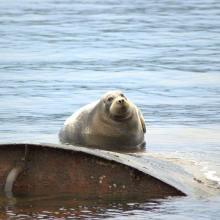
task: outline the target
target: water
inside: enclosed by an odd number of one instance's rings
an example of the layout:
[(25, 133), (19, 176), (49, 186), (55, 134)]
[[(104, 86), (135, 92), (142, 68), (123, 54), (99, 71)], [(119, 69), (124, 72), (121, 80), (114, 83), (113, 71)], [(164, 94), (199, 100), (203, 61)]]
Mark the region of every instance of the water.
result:
[[(64, 0), (28, 1), (0, 1), (0, 142), (38, 142), (59, 143), (57, 135), (65, 119), (80, 107), (100, 98), (103, 93), (110, 90), (120, 90), (140, 108), (146, 121), (146, 155), (169, 161), (182, 166), (189, 172), (213, 188), (220, 188), (220, 108), (220, 66), (219, 62), (220, 54), (220, 22), (220, 2), (216, 0), (210, 1), (187, 0), (182, 2), (173, 0), (161, 1), (154, 0), (147, 2), (142, 0), (134, 1), (101, 1), (97, 0), (77, 1)], [(175, 219), (216, 218), (220, 210), (219, 206), (220, 200), (218, 196), (201, 200), (193, 198), (171, 198), (155, 201), (150, 205), (145, 201), (135, 200), (136, 206), (129, 206), (130, 200), (125, 201), (123, 205), (131, 209), (120, 209), (120, 205), (110, 210), (104, 209), (102, 215), (106, 217), (129, 218)], [(47, 205), (44, 210), (39, 209), (38, 216), (31, 214), (37, 212), (37, 204), (33, 212), (25, 208), (26, 204), (22, 203), (22, 196), (17, 195), (17, 203), (10, 207), (17, 218), (22, 214), (32, 217), (48, 218)], [(71, 202), (62, 208), (67, 209), (66, 215), (62, 212), (61, 217), (84, 217), (83, 213), (71, 211)], [(0, 214), (5, 213), (9, 216), (5, 202), (0, 202)], [(93, 218), (100, 217), (96, 212), (88, 212), (87, 217)], [(23, 204), (24, 212), (15, 210), (21, 210), (17, 204)], [(102, 203), (96, 207), (103, 207)]]

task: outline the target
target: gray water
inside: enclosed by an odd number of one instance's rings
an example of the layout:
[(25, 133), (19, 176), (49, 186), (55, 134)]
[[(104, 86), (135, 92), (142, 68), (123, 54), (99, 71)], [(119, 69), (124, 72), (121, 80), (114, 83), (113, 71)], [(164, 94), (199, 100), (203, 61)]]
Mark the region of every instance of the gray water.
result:
[[(82, 106), (98, 99), (106, 92), (112, 90), (120, 90), (141, 109), (146, 123), (147, 130), (145, 138), (146, 142), (146, 155), (175, 163), (179, 165), (212, 188), (219, 189), (220, 185), (220, 49), (220, 2), (216, 0), (192, 0), (180, 1), (170, 0), (155, 1), (132, 0), (120, 1), (111, 0), (107, 1), (92, 0), (80, 1), (60, 0), (30, 1), (8, 1), (0, 1), (0, 142), (38, 142), (59, 143), (57, 135), (64, 121), (75, 111)], [(125, 199), (122, 205), (130, 208), (122, 209), (120, 204), (105, 208), (100, 212), (94, 212), (87, 207), (87, 217), (94, 218), (106, 217), (111, 218), (191, 219), (216, 219), (220, 211), (220, 199), (218, 195), (213, 198), (202, 199), (190, 198), (170, 198), (150, 202), (135, 200), (134, 204)], [(24, 213), (17, 204), (25, 206), (21, 196), (16, 196), (16, 203), (8, 207), (4, 201), (0, 203), (0, 215), (18, 217), (23, 214), (27, 216), (37, 218), (47, 218), (50, 211), (45, 204), (45, 210), (34, 213), (28, 210)], [(75, 212), (68, 204), (65, 208), (60, 201), (60, 209), (68, 211), (60, 217), (67, 218), (73, 217), (85, 218), (84, 212)], [(84, 208), (82, 200), (80, 211)], [(101, 208), (104, 203), (97, 206)]]

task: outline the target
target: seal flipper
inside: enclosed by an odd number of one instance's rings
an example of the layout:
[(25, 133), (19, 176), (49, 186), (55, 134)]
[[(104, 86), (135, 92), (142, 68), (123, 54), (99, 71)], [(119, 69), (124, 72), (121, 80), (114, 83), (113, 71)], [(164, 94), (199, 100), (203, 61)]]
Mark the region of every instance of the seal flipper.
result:
[(138, 113), (142, 126), (144, 134), (145, 132), (146, 134), (146, 127), (144, 119), (142, 114), (139, 108), (137, 106), (138, 112)]

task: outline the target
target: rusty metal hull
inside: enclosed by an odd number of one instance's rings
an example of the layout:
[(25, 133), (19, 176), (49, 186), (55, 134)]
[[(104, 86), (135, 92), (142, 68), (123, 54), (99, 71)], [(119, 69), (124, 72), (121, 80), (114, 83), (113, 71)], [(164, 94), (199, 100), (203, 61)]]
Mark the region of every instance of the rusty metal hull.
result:
[[(3, 190), (9, 172), (15, 167), (23, 167), (23, 172), (14, 183), (14, 190), (25, 189), (55, 188), (62, 189), (77, 189), (106, 191), (107, 190), (134, 191), (146, 193), (146, 195), (159, 196), (164, 196), (173, 195), (177, 196), (184, 195), (184, 193), (174, 187), (167, 184), (155, 178), (132, 167), (123, 164), (115, 160), (114, 156), (107, 155), (107, 152), (97, 151), (89, 149), (85, 153), (86, 149), (74, 147), (70, 147), (61, 145), (31, 144), (2, 144), (0, 147), (0, 159), (1, 163), (0, 170), (0, 186)], [(91, 153), (93, 151), (100, 154), (99, 156)]]
[[(127, 192), (128, 191), (145, 193), (147, 197), (177, 196), (198, 194), (198, 189), (184, 185), (185, 181), (174, 175), (183, 171), (176, 167), (173, 168), (173, 173), (167, 176), (165, 170), (165, 166), (163, 162), (150, 158), (143, 158), (132, 155), (93, 149), (64, 145), (24, 143), (9, 143), (7, 144), (0, 144), (0, 187), (4, 189), (7, 177), (11, 170), (16, 167), (22, 167), (23, 171), (14, 184), (14, 190), (25, 189), (43, 189), (47, 188), (62, 189), (85, 190), (92, 190), (105, 191), (110, 190)], [(184, 174), (187, 181), (191, 180), (188, 174)]]

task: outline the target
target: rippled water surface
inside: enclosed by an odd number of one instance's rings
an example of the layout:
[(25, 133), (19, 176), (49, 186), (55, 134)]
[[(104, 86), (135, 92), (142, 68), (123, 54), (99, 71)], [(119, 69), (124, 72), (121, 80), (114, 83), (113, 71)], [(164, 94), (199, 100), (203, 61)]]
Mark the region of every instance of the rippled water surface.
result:
[[(219, 188), (220, 182), (220, 64), (220, 2), (216, 0), (156, 1), (129, 1), (104, 1), (94, 0), (80, 1), (60, 0), (30, 1), (0, 1), (0, 142), (38, 142), (59, 143), (57, 135), (64, 121), (80, 107), (98, 99), (108, 90), (121, 90), (140, 108), (145, 119), (147, 130), (146, 137), (146, 154), (181, 165), (189, 172), (208, 183), (210, 187)], [(192, 198), (170, 198), (148, 202), (137, 198), (133, 203), (126, 199), (113, 207), (103, 208), (106, 202), (101, 202), (94, 207), (104, 209), (100, 212), (92, 211), (91, 206), (86, 206), (82, 199), (80, 204), (71, 206), (71, 202), (63, 204), (64, 196), (47, 199), (48, 203), (39, 196), (29, 197), (42, 199), (45, 209), (41, 209), (39, 203), (34, 203), (34, 211), (27, 207), (28, 201), (23, 199), (29, 195), (18, 195), (12, 199), (1, 196), (0, 215), (20, 218), (22, 214), (30, 217), (49, 218), (49, 211), (56, 217), (104, 217), (129, 218), (175, 219), (216, 218), (220, 210), (219, 197), (200, 200)], [(56, 205), (50, 209), (47, 205), (56, 200)], [(77, 207), (85, 212), (71, 210)], [(11, 199), (16, 202), (11, 204)]]

